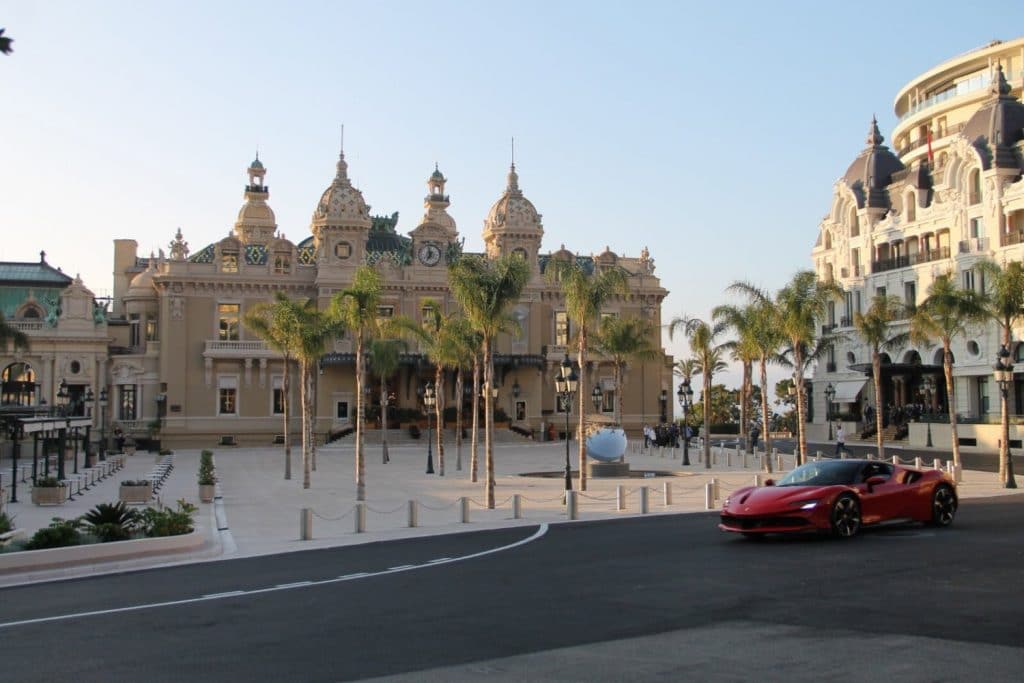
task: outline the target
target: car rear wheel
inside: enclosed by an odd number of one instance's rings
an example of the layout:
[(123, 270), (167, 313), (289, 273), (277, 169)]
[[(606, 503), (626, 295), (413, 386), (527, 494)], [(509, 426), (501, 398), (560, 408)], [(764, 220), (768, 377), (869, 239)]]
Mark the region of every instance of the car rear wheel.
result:
[(861, 515), (859, 502), (853, 495), (845, 494), (839, 497), (834, 504), (831, 516), (831, 526), (833, 535), (842, 538), (848, 538), (854, 536), (859, 532), (861, 524)]
[(935, 488), (932, 498), (932, 525), (940, 527), (945, 527), (953, 523), (957, 508), (957, 498), (951, 487), (943, 484)]

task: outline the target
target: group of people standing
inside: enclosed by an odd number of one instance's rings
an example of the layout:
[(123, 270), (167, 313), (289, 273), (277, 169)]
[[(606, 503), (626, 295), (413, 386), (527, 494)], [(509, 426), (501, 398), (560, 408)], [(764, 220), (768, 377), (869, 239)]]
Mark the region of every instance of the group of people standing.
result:
[[(655, 426), (645, 424), (643, 428), (644, 442), (644, 448), (648, 448), (652, 446), (673, 447), (681, 447), (680, 438), (682, 435), (679, 425), (675, 423), (662, 423)], [(688, 439), (692, 438), (693, 432), (691, 426), (686, 426), (686, 433), (685, 437)]]

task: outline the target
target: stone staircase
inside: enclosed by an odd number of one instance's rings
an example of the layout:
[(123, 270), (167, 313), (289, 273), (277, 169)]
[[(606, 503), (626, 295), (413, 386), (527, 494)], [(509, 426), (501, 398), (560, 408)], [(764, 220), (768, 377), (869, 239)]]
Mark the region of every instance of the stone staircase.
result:
[[(903, 440), (901, 439), (897, 439), (896, 435), (898, 428), (896, 425), (891, 424), (884, 428), (883, 429), (883, 438), (885, 443), (889, 443)], [(864, 443), (876, 443), (876, 438), (874, 434), (865, 439), (860, 439), (860, 430), (847, 437), (847, 442)]]

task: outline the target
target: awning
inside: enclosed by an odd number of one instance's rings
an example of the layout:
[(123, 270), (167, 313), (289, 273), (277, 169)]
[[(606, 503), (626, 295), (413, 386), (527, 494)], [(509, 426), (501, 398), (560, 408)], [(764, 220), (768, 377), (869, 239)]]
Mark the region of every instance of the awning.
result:
[(852, 403), (857, 402), (859, 393), (867, 382), (867, 379), (855, 379), (857, 380), (841, 381), (833, 383), (835, 394), (833, 401), (839, 403)]

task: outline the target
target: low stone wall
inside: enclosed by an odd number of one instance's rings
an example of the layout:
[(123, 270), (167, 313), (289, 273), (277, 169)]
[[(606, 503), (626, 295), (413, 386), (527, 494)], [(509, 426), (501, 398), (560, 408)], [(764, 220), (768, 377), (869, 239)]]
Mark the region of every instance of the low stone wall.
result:
[(196, 529), (192, 533), (183, 535), (140, 539), (38, 550), (0, 553), (0, 573), (44, 569), (99, 562), (106, 562), (145, 556), (193, 551), (203, 545), (206, 536), (202, 529)]

